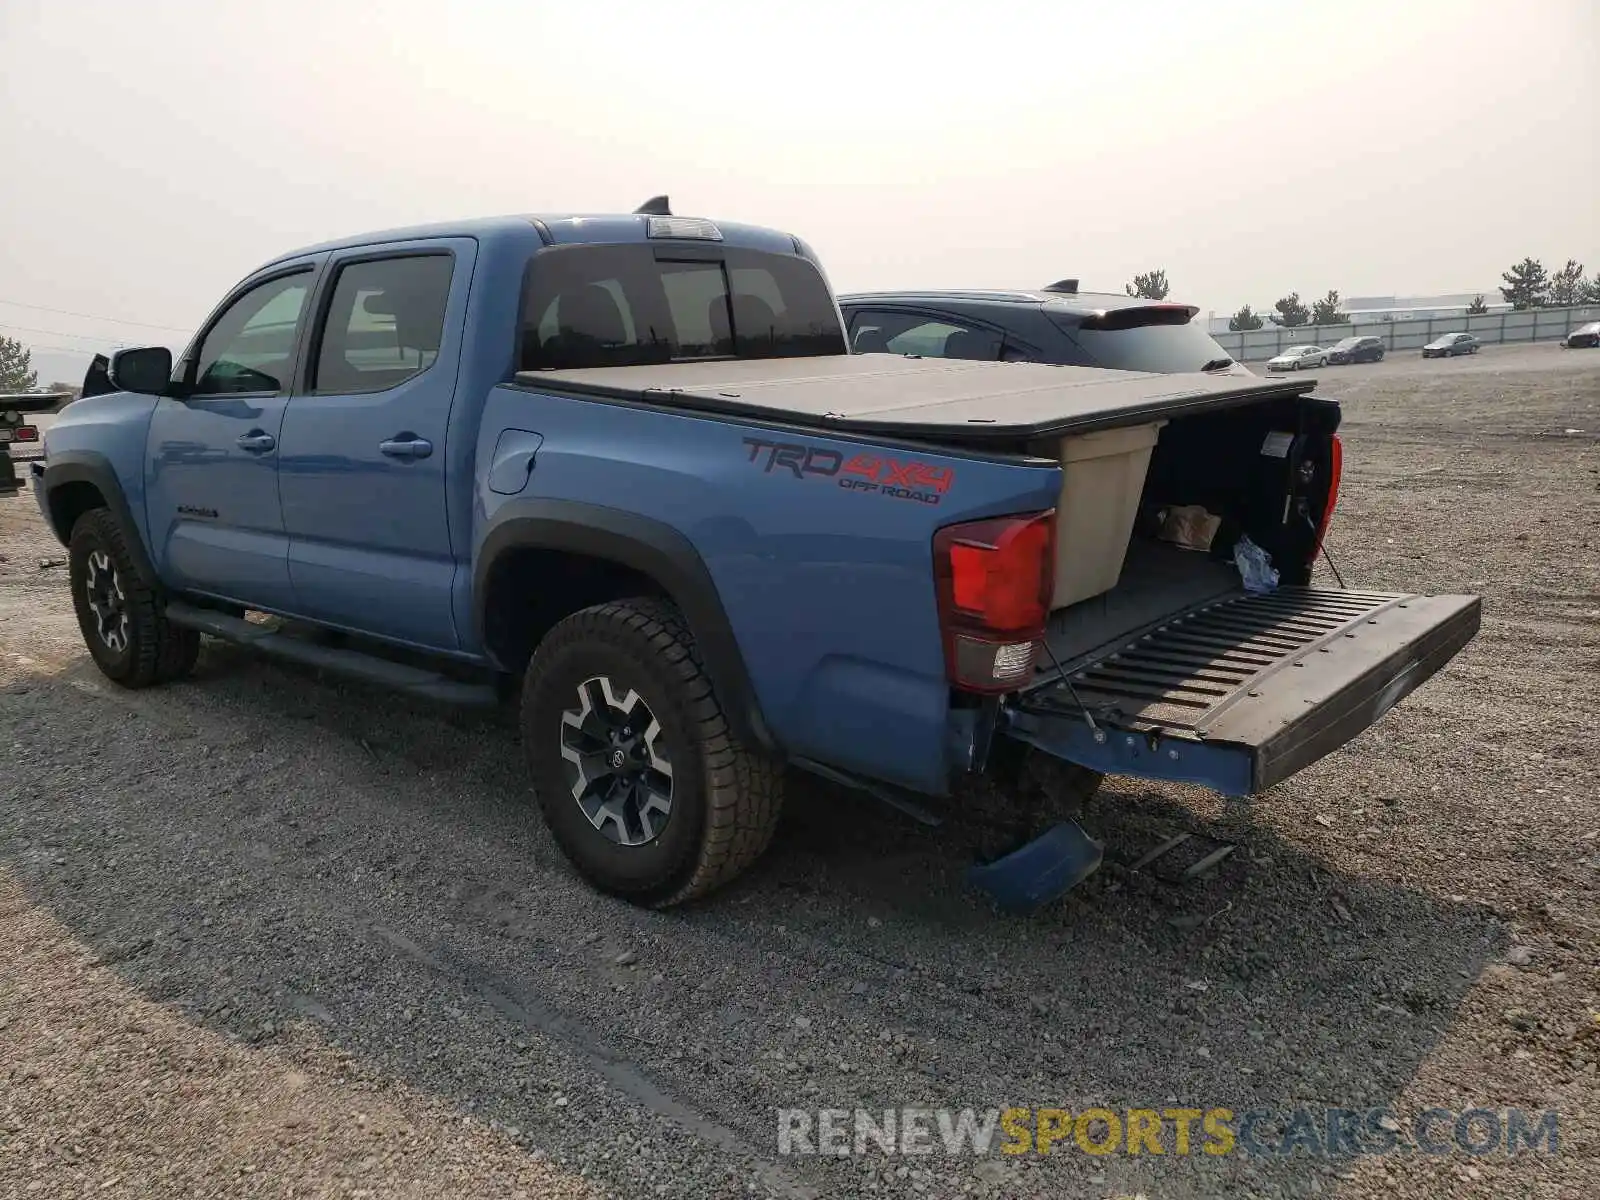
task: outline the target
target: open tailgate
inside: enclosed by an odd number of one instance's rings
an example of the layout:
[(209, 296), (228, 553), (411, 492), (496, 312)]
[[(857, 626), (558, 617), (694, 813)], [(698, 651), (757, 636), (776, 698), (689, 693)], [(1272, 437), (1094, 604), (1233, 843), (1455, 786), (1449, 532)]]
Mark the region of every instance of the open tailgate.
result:
[(1236, 595), (1208, 602), (1077, 659), (1060, 674), (1047, 675), (1007, 705), (1007, 732), (1059, 757), (1109, 773), (1204, 784), (1231, 796), (1262, 792), (1352, 739), (1448, 662), (1478, 632), (1482, 604), (1477, 596), (1396, 595), (1286, 587), (1268, 595)]

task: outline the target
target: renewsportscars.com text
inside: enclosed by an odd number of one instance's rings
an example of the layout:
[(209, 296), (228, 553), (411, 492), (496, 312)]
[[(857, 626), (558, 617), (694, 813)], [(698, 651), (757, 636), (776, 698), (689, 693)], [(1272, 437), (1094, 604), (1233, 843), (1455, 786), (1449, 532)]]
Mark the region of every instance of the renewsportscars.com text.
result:
[(940, 1108), (777, 1110), (778, 1154), (841, 1157), (867, 1155), (1014, 1155), (1064, 1153), (1187, 1156), (1253, 1155), (1340, 1157), (1390, 1154), (1473, 1155), (1559, 1152), (1558, 1112), (1474, 1107), (1458, 1111), (1431, 1107), (1404, 1121), (1385, 1109), (1306, 1108), (1233, 1110), (1229, 1108), (1083, 1109), (1010, 1107), (981, 1110)]

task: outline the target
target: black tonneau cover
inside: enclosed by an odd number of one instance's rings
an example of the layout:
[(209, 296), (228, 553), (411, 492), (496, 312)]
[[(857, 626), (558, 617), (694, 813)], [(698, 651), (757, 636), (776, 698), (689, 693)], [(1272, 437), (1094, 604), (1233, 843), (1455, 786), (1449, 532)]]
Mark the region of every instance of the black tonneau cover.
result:
[(777, 359), (727, 360), (518, 373), (517, 383), (548, 392), (636, 401), (724, 414), (787, 421), (883, 436), (1012, 439), (1082, 432), (1308, 393), (1315, 383), (1229, 374), (1160, 374), (1068, 366), (868, 355), (842, 355)]

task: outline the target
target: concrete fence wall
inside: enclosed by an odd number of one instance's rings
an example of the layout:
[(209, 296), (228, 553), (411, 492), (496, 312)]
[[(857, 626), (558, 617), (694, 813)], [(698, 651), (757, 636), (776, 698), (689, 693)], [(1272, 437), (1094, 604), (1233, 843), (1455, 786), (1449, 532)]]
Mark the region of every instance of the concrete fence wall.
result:
[(1600, 319), (1600, 304), (1567, 308), (1548, 308), (1470, 316), (1445, 317), (1325, 326), (1311, 325), (1289, 328), (1267, 325), (1256, 331), (1229, 331), (1212, 335), (1235, 360), (1248, 362), (1270, 359), (1290, 345), (1311, 344), (1327, 347), (1348, 336), (1374, 336), (1382, 339), (1389, 352), (1416, 351), (1436, 338), (1449, 333), (1470, 332), (1485, 343), (1550, 341), (1559, 339), (1575, 326)]

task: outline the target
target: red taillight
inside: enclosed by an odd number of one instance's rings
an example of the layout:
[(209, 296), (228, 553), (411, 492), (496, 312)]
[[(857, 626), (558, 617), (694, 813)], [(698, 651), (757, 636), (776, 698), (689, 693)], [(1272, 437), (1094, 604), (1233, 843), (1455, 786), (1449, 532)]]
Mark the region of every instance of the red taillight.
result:
[(1043, 638), (1054, 586), (1055, 511), (987, 519), (945, 527), (936, 532), (933, 547), (938, 606), (949, 680), (965, 690), (994, 693), (1013, 690), (1030, 676)]
[(1330, 437), (1330, 474), (1327, 496), (1316, 534), (1316, 550), (1321, 549), (1337, 503), (1342, 473), (1342, 444), (1337, 434)]
[(36, 427), (29, 425), (20, 425), (14, 429), (13, 434), (14, 440), (20, 442), (33, 442), (38, 440), (38, 431)]

